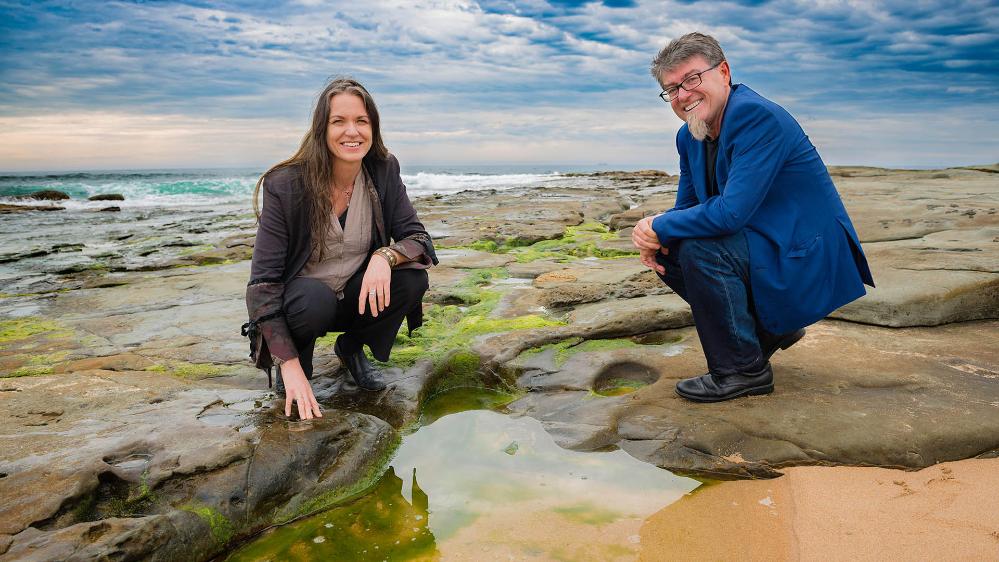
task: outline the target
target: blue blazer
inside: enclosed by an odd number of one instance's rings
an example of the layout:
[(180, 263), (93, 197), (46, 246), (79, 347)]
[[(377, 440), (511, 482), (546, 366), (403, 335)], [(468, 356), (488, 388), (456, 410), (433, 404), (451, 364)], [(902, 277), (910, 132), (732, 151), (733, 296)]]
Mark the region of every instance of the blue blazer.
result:
[(682, 126), (676, 138), (681, 173), (675, 207), (656, 218), (652, 225), (663, 246), (686, 238), (712, 238), (745, 231), (750, 252), (751, 286), (756, 312), (764, 328), (773, 333), (785, 333), (812, 324), (839, 307), (866, 294), (864, 284), (874, 286), (871, 273), (854, 228), (822, 160), (797, 122), (786, 110), (740, 83), (732, 87), (724, 113), (715, 170), (720, 195), (708, 197), (705, 173), (705, 146), (690, 135), (687, 125)]

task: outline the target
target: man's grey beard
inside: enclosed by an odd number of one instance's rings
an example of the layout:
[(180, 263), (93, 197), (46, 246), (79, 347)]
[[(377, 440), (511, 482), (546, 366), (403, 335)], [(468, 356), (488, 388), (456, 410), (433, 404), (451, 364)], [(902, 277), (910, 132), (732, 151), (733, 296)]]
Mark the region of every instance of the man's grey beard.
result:
[(695, 139), (702, 142), (709, 134), (709, 128), (707, 123), (703, 120), (692, 114), (687, 117), (688, 130)]

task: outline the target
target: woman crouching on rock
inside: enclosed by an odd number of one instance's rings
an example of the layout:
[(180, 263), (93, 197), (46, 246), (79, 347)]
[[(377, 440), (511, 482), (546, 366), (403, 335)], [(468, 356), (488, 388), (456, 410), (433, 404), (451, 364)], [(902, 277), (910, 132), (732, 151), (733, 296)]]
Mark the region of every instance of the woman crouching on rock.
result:
[[(285, 414), (290, 416), (295, 401), (301, 420), (322, 416), (311, 386), (315, 341), (328, 332), (344, 332), (335, 341), (334, 352), (359, 388), (376, 391), (386, 388), (379, 371), (367, 360), (362, 347), (367, 345), (376, 359), (387, 362), (396, 335), (405, 317), (410, 331), (422, 324), (421, 300), (429, 285), (426, 269), (437, 262), (433, 244), (407, 196), (397, 159), (386, 150), (379, 128), (379, 115), (372, 97), (362, 85), (352, 79), (337, 78), (318, 96), (311, 127), (294, 156), (270, 168), (255, 185), (254, 202), (258, 225), (246, 298), (250, 321), (244, 327), (256, 366), (269, 372), (275, 364), (286, 394)], [(262, 191), (263, 206), (261, 212), (257, 195)]]

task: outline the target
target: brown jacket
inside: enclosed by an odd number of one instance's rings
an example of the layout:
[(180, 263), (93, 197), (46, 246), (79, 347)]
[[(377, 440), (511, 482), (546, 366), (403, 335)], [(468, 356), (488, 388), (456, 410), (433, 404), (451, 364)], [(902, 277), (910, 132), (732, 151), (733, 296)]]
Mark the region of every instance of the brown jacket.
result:
[[(285, 285), (300, 273), (312, 253), (309, 213), (300, 166), (293, 165), (273, 171), (265, 177), (263, 188), (263, 204), (252, 259), (251, 274), (246, 293), (246, 303), (250, 321), (243, 326), (243, 334), (250, 337), (251, 356), (257, 367), (270, 372), (270, 367), (299, 356), (282, 311)], [(374, 184), (380, 205), (372, 205), (378, 246), (388, 246), (394, 241), (392, 247), (412, 259), (422, 257), (436, 266), (438, 262), (431, 239), (407, 196), (397, 159), (391, 155), (383, 161), (368, 155), (363, 164)], [(407, 325), (411, 331), (422, 324), (422, 309), (418, 306), (407, 318)], [(412, 255), (414, 246), (422, 249), (422, 256)]]

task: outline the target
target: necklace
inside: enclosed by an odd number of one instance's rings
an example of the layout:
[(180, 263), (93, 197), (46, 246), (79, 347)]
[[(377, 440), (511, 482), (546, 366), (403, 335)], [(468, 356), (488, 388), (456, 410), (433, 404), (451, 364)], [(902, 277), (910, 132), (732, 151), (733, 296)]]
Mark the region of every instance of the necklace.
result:
[[(349, 205), (355, 186), (356, 178), (355, 176), (348, 185), (342, 188), (338, 188), (335, 182), (332, 182), (332, 199), (335, 208), (345, 210)], [(342, 207), (336, 203), (342, 203)]]
[(353, 184), (349, 188), (337, 189), (334, 185), (333, 195), (335, 201), (338, 197), (348, 205), (353, 193), (354, 188)]

